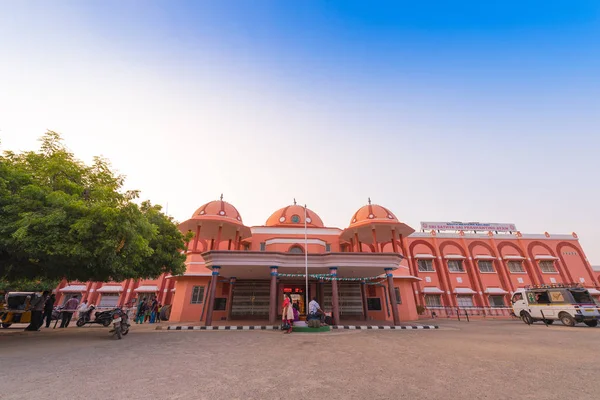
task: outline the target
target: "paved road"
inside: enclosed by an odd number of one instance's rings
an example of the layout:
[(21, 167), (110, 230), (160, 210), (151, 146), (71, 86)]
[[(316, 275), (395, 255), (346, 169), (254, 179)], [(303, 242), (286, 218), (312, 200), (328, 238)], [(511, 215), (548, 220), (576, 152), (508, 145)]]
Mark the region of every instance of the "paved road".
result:
[(442, 399), (552, 399), (563, 398), (598, 399), (597, 381), (600, 368), (598, 348), (600, 328), (525, 325), (517, 321), (459, 322), (440, 321), (441, 329), (436, 331), (349, 331), (318, 334), (300, 334), (284, 335), (279, 332), (233, 331), (219, 332), (189, 331), (156, 331), (134, 326), (129, 336), (120, 341), (108, 338), (107, 330), (100, 327), (0, 335), (0, 399), (36, 398), (101, 399), (116, 397), (131, 399)]

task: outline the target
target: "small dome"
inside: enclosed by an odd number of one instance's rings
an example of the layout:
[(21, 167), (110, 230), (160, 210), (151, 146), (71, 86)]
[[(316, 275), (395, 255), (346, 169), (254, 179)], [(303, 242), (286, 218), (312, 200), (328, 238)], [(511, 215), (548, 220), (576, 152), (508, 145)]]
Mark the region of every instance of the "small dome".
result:
[(391, 211), (384, 207), (375, 204), (371, 204), (370, 198), (369, 200), (369, 204), (362, 207), (354, 214), (350, 222), (351, 227), (355, 225), (364, 223), (369, 222), (384, 222), (399, 223), (399, 221), (395, 215)]
[[(304, 226), (304, 217), (305, 211), (304, 207), (295, 204), (280, 209), (271, 215), (266, 222), (266, 226)], [(306, 224), (310, 227), (325, 227), (321, 219), (316, 213), (309, 209), (306, 209)]]
[(242, 219), (240, 214), (236, 208), (232, 205), (222, 200), (222, 195), (220, 200), (216, 200), (205, 204), (196, 210), (192, 216), (193, 219), (208, 217), (212, 218), (217, 217), (236, 221), (238, 223), (242, 223)]

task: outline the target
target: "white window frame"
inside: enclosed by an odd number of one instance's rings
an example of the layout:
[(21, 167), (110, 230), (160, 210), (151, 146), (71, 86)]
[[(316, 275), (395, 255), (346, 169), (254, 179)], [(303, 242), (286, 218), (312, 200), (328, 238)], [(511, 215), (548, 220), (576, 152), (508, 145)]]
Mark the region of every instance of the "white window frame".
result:
[[(538, 264), (540, 269), (542, 273), (557, 273), (556, 265), (554, 260), (540, 260)], [(549, 270), (548, 266), (551, 266), (552, 270)]]
[(203, 304), (204, 300), (205, 288), (205, 286), (193, 286), (192, 291), (190, 302), (190, 304)]
[[(114, 308), (118, 306), (120, 297), (120, 293), (102, 293), (99, 304), (98, 303), (98, 308)], [(109, 300), (110, 298), (110, 302), (106, 303), (105, 304), (105, 300)]]
[[(511, 260), (507, 262), (507, 266), (509, 270), (510, 273), (526, 273), (526, 270), (525, 272), (523, 261), (517, 260)], [(514, 270), (510, 267), (513, 266), (514, 266), (517, 265), (519, 266), (518, 271)]]
[[(504, 295), (489, 295), (489, 297), (490, 307), (495, 308), (499, 308), (506, 307), (506, 300)], [(501, 298), (502, 300), (502, 305), (497, 305), (492, 303), (492, 298)]]
[[(477, 262), (480, 273), (496, 273), (496, 269), (495, 271), (493, 260), (478, 260)], [(491, 270), (482, 270), (482, 264), (485, 264), (491, 268)]]
[[(441, 295), (439, 294), (425, 294), (425, 303), (427, 307), (443, 307), (442, 302)], [(435, 301), (431, 301), (435, 299), (437, 300)]]
[[(457, 298), (457, 306), (460, 308), (469, 308), (474, 307), (473, 296), (474, 295), (457, 295), (456, 300)], [(463, 303), (465, 304), (460, 304)]]
[[(464, 273), (465, 271), (463, 260), (457, 260), (451, 259), (453, 260), (447, 260), (448, 271), (451, 272), (460, 273)], [(451, 267), (451, 265), (454, 265), (458, 267), (458, 268)]]
[[(433, 260), (431, 259), (418, 259), (417, 261), (418, 267), (418, 271), (421, 272), (435, 272), (435, 269), (433, 265)], [(423, 261), (424, 264), (425, 263), (426, 268), (424, 270), (421, 266)]]

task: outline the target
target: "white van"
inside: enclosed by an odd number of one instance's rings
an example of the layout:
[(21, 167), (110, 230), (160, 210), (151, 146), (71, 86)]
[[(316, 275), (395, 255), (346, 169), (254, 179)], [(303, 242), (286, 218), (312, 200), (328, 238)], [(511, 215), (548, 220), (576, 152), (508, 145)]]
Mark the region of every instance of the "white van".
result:
[(512, 305), (514, 314), (522, 319), (525, 323), (530, 324), (537, 321), (543, 321), (551, 325), (556, 320), (560, 320), (565, 326), (573, 326), (577, 323), (583, 323), (591, 327), (596, 327), (600, 318), (599, 306), (586, 289), (578, 285), (552, 284), (554, 285), (538, 285), (526, 287), (515, 292), (512, 298)]

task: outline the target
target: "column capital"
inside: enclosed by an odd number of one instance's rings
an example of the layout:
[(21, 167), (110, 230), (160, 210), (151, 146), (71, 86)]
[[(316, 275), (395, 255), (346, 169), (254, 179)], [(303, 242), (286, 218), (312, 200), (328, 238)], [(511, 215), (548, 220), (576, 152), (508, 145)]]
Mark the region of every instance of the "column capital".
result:
[(219, 275), (219, 271), (221, 267), (219, 266), (213, 266), (212, 269), (212, 276), (217, 276)]
[(329, 267), (329, 268), (331, 275), (336, 276), (337, 276), (337, 273), (338, 267)]
[(270, 275), (273, 276), (278, 276), (278, 266), (271, 266), (270, 268), (271, 270)]
[(384, 272), (385, 271), (387, 277), (389, 277), (393, 276), (392, 271), (394, 270), (391, 268), (384, 268)]
[(230, 277), (230, 281), (231, 283), (235, 283), (235, 282), (237, 278), (235, 277)]

